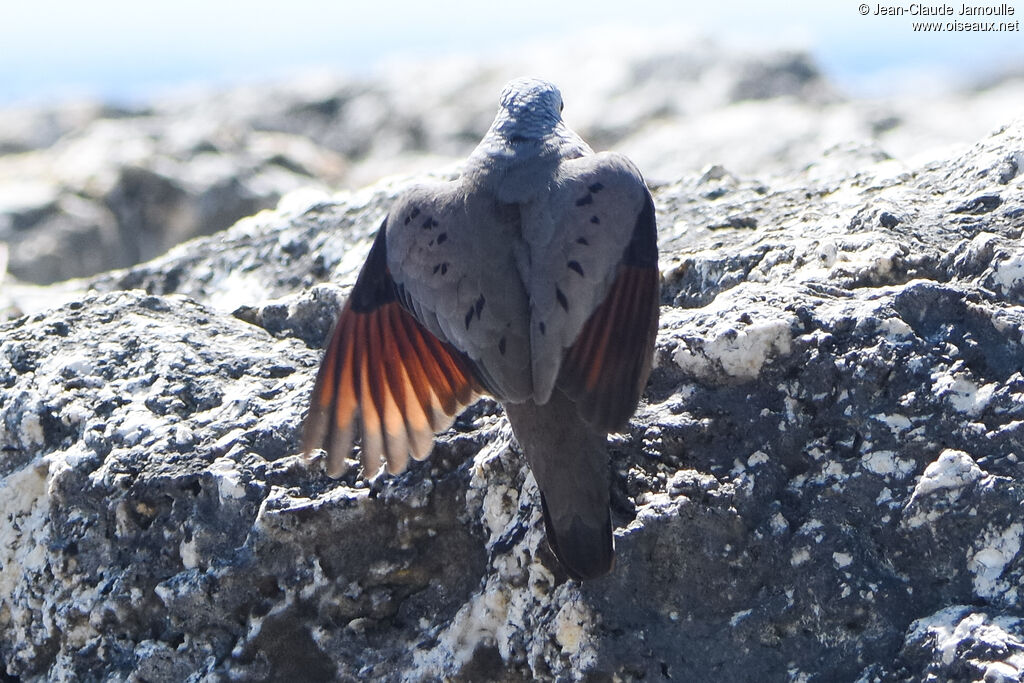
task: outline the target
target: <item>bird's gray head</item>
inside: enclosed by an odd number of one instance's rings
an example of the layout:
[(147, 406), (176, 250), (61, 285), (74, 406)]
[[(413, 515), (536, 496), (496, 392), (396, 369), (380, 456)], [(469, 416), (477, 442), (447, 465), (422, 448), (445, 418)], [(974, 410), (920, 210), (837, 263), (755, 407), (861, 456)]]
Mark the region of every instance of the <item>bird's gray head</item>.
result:
[(593, 153), (589, 146), (575, 133), (564, 124), (561, 119), (562, 99), (560, 91), (551, 83), (537, 78), (519, 78), (508, 83), (501, 94), (499, 110), (490, 128), (468, 160), (464, 173), (482, 183), (494, 183), (500, 200), (509, 203), (524, 201), (543, 185), (537, 179), (554, 173), (561, 161)]
[(500, 109), (492, 126), (492, 130), (502, 135), (511, 142), (540, 139), (550, 134), (561, 121), (561, 112), (563, 105), (561, 94), (556, 86), (544, 80), (535, 78), (519, 78), (511, 81), (505, 86), (500, 98)]

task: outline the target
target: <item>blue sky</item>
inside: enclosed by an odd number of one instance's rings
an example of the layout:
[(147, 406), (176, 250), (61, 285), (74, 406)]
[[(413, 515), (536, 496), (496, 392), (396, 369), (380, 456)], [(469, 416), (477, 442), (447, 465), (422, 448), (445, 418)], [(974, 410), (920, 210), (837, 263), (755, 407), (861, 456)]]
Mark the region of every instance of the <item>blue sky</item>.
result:
[[(138, 99), (166, 89), (193, 84), (226, 84), (279, 77), (306, 70), (326, 68), (364, 74), (384, 60), (454, 54), (488, 56), (530, 41), (558, 41), (586, 29), (611, 26), (700, 32), (737, 46), (784, 45), (808, 48), (835, 80), (852, 91), (882, 91), (922, 83), (913, 75), (927, 70), (933, 83), (954, 84), (972, 75), (1024, 64), (1023, 34), (913, 33), (909, 17), (860, 16), (857, 0), (798, 0), (782, 3), (723, 0), (691, 7), (677, 0), (588, 1), (524, 0), (490, 3), (449, 0), (372, 0), (359, 2), (310, 0), (232, 2), (212, 0), (143, 1), (137, 0), (5, 2), (0, 17), (0, 103), (49, 100), (83, 95), (124, 100)], [(1024, 15), (1024, 0), (1007, 3), (1017, 10), (1011, 21)]]

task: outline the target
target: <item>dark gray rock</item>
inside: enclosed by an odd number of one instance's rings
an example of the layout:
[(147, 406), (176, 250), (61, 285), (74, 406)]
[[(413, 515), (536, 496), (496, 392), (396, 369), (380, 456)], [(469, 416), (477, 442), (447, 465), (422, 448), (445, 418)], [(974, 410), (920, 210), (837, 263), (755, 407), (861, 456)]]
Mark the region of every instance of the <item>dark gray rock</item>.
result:
[(243, 220), (222, 234), (194, 240), (149, 263), (95, 278), (95, 293), (0, 327), (0, 654), (9, 674), (27, 679), (136, 678), (151, 680), (291, 679), (622, 680), (1022, 680), (1024, 539), (1024, 248), (1024, 122), (1018, 121), (947, 159), (908, 169), (875, 145), (839, 145), (799, 172), (759, 181), (719, 165), (653, 188), (661, 231), (662, 323), (651, 382), (628, 432), (612, 437), (612, 500), (620, 564), (609, 577), (581, 585), (567, 580), (545, 546), (536, 489), (497, 405), (485, 399), (471, 408), (439, 440), (432, 457), (400, 476), (365, 483), (354, 470), (335, 483), (297, 456), (297, 434), (323, 339), (399, 181), (288, 206)]

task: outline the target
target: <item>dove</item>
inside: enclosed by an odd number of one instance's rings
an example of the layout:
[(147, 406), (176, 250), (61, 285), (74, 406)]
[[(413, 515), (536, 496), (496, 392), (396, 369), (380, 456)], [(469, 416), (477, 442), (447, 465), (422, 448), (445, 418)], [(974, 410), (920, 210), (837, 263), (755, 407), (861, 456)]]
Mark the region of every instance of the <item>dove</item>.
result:
[(537, 78), (520, 78), (504, 87), (495, 119), (456, 180), (418, 185), (398, 195), (377, 233), (364, 264), (334, 326), (312, 392), (301, 443), (305, 455), (324, 447), (329, 476), (343, 475), (358, 427), (364, 476), (372, 479), (384, 464), (391, 474), (405, 470), (409, 457), (422, 460), (430, 454), (435, 434), (448, 428), (463, 408), (487, 393), (500, 402), (537, 483), (549, 546), (571, 579), (599, 578), (614, 568), (614, 539), (609, 507), (610, 489), (607, 433), (624, 430), (636, 408), (650, 372), (659, 313), (659, 276), (654, 202), (640, 172), (623, 154), (594, 151), (562, 121), (562, 95), (555, 85)]

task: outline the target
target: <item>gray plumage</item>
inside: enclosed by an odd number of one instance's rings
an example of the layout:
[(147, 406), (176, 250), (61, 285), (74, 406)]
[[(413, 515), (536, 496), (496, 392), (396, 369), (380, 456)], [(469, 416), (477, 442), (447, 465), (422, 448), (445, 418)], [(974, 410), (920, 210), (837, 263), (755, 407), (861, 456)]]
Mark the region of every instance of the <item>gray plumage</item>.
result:
[(562, 96), (552, 84), (536, 79), (517, 79), (504, 88), (496, 118), (456, 181), (418, 186), (402, 194), (394, 203), (336, 328), (316, 385), (304, 439), (305, 451), (329, 441), (329, 465), (336, 473), (350, 448), (354, 421), (362, 427), (364, 468), (371, 477), (384, 459), (392, 471), (404, 468), (407, 454), (424, 458), (433, 432), (447, 425), (455, 411), (485, 390), (502, 402), (543, 495), (549, 542), (571, 575), (586, 579), (609, 571), (613, 558), (605, 433), (622, 427), (634, 410), (649, 369), (657, 323), (656, 229), (651, 199), (639, 171), (625, 157), (612, 153), (596, 153), (561, 121)]

